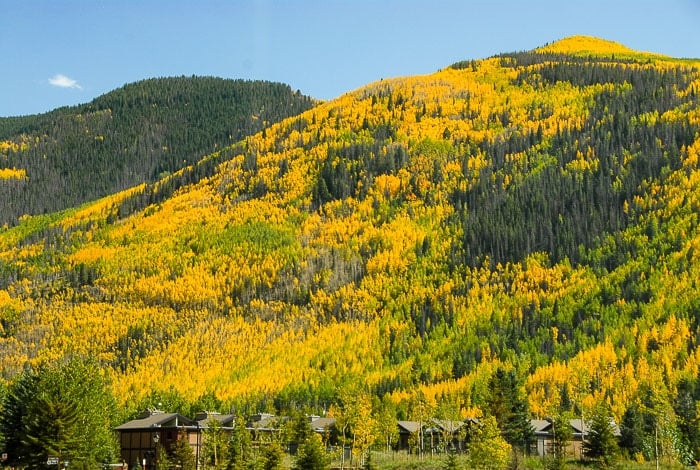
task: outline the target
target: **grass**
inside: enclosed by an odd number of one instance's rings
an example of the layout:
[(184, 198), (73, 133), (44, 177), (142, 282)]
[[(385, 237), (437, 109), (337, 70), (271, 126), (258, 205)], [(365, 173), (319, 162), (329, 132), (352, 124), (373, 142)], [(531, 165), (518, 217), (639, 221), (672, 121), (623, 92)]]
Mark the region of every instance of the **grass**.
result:
[[(447, 470), (447, 455), (441, 454), (420, 456), (403, 452), (394, 452), (372, 451), (371, 461), (373, 469), (380, 470)], [(655, 462), (637, 462), (629, 460), (620, 460), (612, 468), (616, 470), (656, 470)], [(521, 459), (517, 468), (525, 470), (544, 470), (548, 468), (546, 459), (538, 456), (529, 456)], [(594, 462), (583, 462), (579, 460), (570, 459), (566, 462), (564, 470), (591, 470), (599, 468)], [(661, 462), (658, 467), (667, 470), (680, 470), (685, 467), (677, 463)], [(458, 455), (456, 461), (458, 469), (470, 469), (466, 455)], [(350, 469), (363, 468), (355, 461), (346, 461), (343, 468)], [(333, 460), (332, 469), (341, 469), (340, 460)]]

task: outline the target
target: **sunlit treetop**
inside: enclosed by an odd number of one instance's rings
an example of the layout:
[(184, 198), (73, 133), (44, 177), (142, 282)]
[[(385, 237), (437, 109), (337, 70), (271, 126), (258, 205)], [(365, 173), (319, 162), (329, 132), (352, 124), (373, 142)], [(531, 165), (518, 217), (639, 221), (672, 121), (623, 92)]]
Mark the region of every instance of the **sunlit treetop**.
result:
[(565, 38), (546, 45), (535, 50), (536, 52), (547, 53), (557, 53), (581, 55), (601, 55), (605, 56), (612, 55), (621, 56), (652, 55), (658, 57), (663, 57), (663, 55), (647, 53), (636, 51), (618, 42), (602, 39), (590, 36), (578, 35)]

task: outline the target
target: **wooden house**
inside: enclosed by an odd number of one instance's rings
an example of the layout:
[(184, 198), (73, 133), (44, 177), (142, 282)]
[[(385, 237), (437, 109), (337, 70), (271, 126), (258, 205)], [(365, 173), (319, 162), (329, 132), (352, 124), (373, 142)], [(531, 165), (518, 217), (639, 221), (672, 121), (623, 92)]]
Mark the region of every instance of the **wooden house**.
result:
[[(532, 449), (540, 456), (551, 455), (554, 450), (554, 433), (551, 419), (533, 419), (530, 422), (534, 431), (535, 437), (535, 449)], [(581, 458), (583, 451), (583, 444), (587, 438), (590, 429), (590, 425), (579, 418), (569, 420), (571, 439), (566, 448), (567, 455), (577, 458)], [(619, 428), (615, 422), (611, 421), (611, 425), (614, 435), (619, 437), (620, 433)]]
[(193, 451), (194, 456), (198, 457), (201, 446), (201, 430), (199, 422), (176, 413), (167, 413), (157, 410), (147, 410), (135, 419), (118, 426), (116, 430), (119, 436), (120, 453), (122, 461), (131, 469), (139, 465), (146, 470), (154, 467), (159, 457), (158, 453), (160, 448), (168, 450), (172, 449), (179, 439), (186, 439)]

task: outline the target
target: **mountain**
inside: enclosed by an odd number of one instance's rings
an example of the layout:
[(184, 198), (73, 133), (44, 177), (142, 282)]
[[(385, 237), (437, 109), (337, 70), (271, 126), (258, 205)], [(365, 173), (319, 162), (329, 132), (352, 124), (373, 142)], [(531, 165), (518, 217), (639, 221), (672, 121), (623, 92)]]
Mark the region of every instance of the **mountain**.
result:
[(633, 404), (645, 403), (681, 434), (684, 415), (674, 407), (680, 393), (697, 386), (700, 367), (700, 232), (698, 228), (700, 186), (700, 61), (635, 52), (595, 38), (570, 38), (539, 49), (456, 63), (430, 75), (381, 80), (292, 116), (155, 182), (120, 192), (77, 208), (29, 218), (0, 233), (0, 372), (9, 381), (26, 366), (77, 355), (91, 356), (102, 364), (123, 407), (132, 409), (155, 404), (269, 410), (303, 405), (320, 409), (337, 402), (344, 391), (361, 389), (394, 405), (399, 416), (413, 417), (418, 403), (464, 416), (483, 410), (489, 395), (489, 380), (499, 367), (516, 373), (534, 417), (571, 410), (589, 416), (601, 400), (608, 403), (618, 423)]
[(49, 213), (75, 206), (147, 182), (152, 182), (244, 137), (258, 132), (267, 125), (309, 109), (313, 104), (311, 99), (283, 84), (259, 81), (229, 80), (210, 77), (178, 77), (151, 79), (129, 84), (97, 98), (88, 104), (58, 109), (45, 114), (11, 118), (0, 118), (0, 197), (5, 202), (0, 209), (0, 224), (14, 224), (21, 215)]

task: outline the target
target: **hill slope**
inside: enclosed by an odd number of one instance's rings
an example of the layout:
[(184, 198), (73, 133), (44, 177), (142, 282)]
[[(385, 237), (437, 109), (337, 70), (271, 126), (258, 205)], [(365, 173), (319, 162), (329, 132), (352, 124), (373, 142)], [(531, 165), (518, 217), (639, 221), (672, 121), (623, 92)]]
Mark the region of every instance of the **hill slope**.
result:
[[(417, 400), (467, 415), (484, 404), (489, 376), (499, 366), (515, 370), (522, 380), (534, 415), (543, 416), (573, 407), (588, 414), (599, 400), (608, 400), (617, 419), (651, 389), (668, 413), (680, 380), (695, 380), (700, 366), (700, 285), (699, 233), (700, 75), (697, 63), (641, 54), (625, 59), (571, 55), (555, 48), (459, 63), (431, 75), (379, 81), (287, 119), (205, 159), (214, 169), (199, 176), (194, 165), (146, 190), (140, 187), (64, 213), (32, 218), (0, 234), (0, 306), (1, 310), (0, 369), (8, 380), (24, 365), (74, 355), (94, 356), (109, 370), (123, 404), (232, 403), (252, 409), (282, 408), (297, 403), (321, 406), (335, 401), (343, 390), (357, 385), (394, 403), (402, 416), (411, 416)], [(176, 179), (169, 196), (147, 202)], [(145, 207), (122, 210), (137, 194)]]
[(85, 105), (58, 109), (42, 115), (0, 119), (0, 172), (0, 198), (5, 201), (0, 209), (0, 224), (9, 223), (14, 224), (20, 215), (52, 212), (74, 206), (145, 182), (149, 182), (197, 161), (203, 156), (259, 131), (267, 125), (310, 108), (313, 101), (283, 84), (204, 77), (180, 77), (152, 79), (130, 84), (99, 97)]

